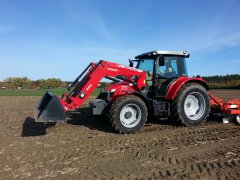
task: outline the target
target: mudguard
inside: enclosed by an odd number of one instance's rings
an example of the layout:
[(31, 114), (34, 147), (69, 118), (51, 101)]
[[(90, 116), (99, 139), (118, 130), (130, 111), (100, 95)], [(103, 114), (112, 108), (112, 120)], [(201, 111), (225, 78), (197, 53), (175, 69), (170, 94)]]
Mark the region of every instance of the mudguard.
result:
[(209, 90), (209, 86), (207, 84), (201, 77), (197, 78), (191, 78), (184, 76), (183, 77), (179, 77), (176, 81), (171, 84), (168, 89), (165, 97), (166, 100), (174, 100), (177, 94), (177, 93), (184, 84), (192, 82), (193, 83), (197, 83), (201, 85), (207, 89), (205, 90)]

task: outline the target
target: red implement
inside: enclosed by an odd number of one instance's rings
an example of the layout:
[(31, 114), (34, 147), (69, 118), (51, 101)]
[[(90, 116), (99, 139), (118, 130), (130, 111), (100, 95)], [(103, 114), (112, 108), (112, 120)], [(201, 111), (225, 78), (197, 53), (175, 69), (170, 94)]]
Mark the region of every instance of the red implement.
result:
[(236, 99), (228, 101), (224, 101), (221, 99), (217, 97), (215, 97), (211, 94), (209, 93), (210, 98), (210, 102), (212, 109), (213, 112), (218, 113), (216, 112), (221, 113), (225, 115), (239, 115), (240, 113), (240, 101)]

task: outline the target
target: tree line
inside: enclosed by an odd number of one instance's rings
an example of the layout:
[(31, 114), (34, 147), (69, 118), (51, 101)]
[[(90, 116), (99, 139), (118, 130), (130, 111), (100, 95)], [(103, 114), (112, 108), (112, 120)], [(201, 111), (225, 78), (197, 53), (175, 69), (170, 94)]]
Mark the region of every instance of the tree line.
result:
[(40, 79), (35, 81), (33, 81), (26, 77), (9, 77), (0, 82), (0, 88), (5, 89), (5, 88), (8, 89), (46, 89), (59, 88), (63, 88), (67, 86), (67, 82), (61, 81), (61, 79), (57, 78)]
[(240, 89), (240, 74), (234, 74), (230, 75), (226, 74), (228, 75), (220, 75), (210, 76), (206, 76), (202, 77), (208, 84), (211, 87), (209, 88), (218, 89)]
[[(33, 81), (26, 77), (9, 77), (0, 82), (0, 88), (13, 89), (43, 89), (62, 88), (66, 88), (71, 82), (62, 81), (61, 79), (57, 78), (40, 79), (35, 81)], [(214, 89), (218, 88), (235, 89), (240, 89), (240, 74), (234, 74), (230, 75), (226, 75), (206, 76), (201, 77), (207, 82), (210, 87)], [(108, 82), (100, 82), (100, 84), (99, 84), (101, 88), (105, 88), (111, 84)]]

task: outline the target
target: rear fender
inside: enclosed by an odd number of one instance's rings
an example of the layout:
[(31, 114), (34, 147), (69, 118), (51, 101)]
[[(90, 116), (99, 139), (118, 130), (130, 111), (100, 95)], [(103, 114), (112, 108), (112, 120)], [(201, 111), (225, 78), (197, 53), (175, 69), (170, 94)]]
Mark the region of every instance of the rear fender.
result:
[(196, 83), (201, 85), (207, 89), (205, 90), (209, 90), (209, 86), (207, 84), (201, 77), (197, 78), (181, 77), (179, 77), (175, 82), (170, 85), (167, 91), (165, 99), (168, 100), (174, 100), (177, 94), (177, 93), (184, 84), (189, 83)]

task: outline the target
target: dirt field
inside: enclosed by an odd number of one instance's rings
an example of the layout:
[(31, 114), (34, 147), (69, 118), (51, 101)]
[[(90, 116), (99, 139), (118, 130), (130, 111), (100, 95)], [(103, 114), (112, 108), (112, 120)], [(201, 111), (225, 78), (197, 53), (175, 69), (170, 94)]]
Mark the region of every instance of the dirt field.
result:
[[(197, 127), (181, 127), (169, 124), (165, 121), (157, 121), (150, 123), (143, 127), (139, 133), (131, 135), (122, 135), (114, 133), (109, 124), (105, 121), (100, 120), (87, 115), (83, 117), (75, 115), (70, 119), (68, 124), (46, 125), (34, 123), (33, 114), (34, 106), (41, 97), (0, 97), (0, 179), (100, 179), (208, 179), (240, 179), (240, 126), (233, 124), (224, 124), (214, 121), (208, 121), (202, 125)], [(225, 99), (230, 99), (236, 97), (240, 99), (240, 91), (228, 91), (218, 90), (213, 92)]]

